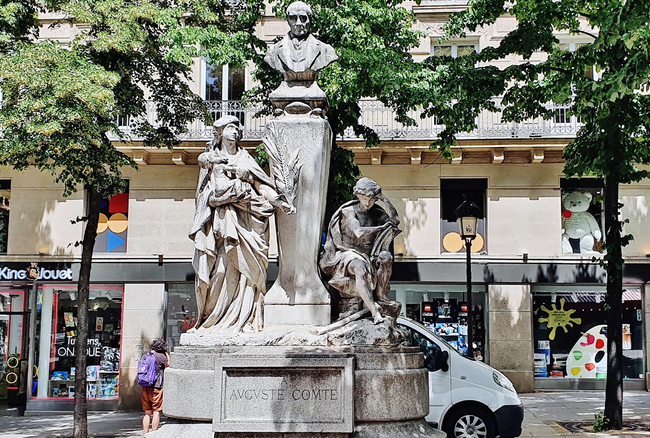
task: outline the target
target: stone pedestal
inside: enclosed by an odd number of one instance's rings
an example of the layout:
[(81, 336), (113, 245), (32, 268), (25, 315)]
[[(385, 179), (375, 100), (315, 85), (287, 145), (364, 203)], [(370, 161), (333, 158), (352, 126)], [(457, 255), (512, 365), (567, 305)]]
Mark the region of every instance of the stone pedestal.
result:
[[(285, 114), (266, 123), (266, 136), (273, 140), (285, 160), (289, 161), (297, 152), (300, 171), (295, 192), (296, 196), (295, 201), (296, 215), (277, 213), (276, 218), (278, 232), (279, 270), (276, 281), (266, 294), (264, 301), (264, 327), (270, 327), (280, 325), (326, 325), (330, 323), (330, 296), (320, 277), (317, 262), (322, 240), (322, 230), (324, 218), (332, 139), (331, 129), (327, 121), (315, 114)], [(271, 175), (277, 180), (278, 176), (271, 165)]]
[[(431, 428), (423, 420), (429, 410), (428, 387), (428, 372), (423, 364), (423, 356), (416, 347), (380, 347), (366, 346), (331, 348), (305, 347), (181, 347), (176, 348), (171, 357), (171, 366), (165, 371), (165, 392), (163, 413), (172, 419), (158, 431), (147, 435), (152, 438), (215, 438), (397, 438), (428, 437), (443, 438), (444, 434)], [(276, 418), (277, 422), (268, 422), (268, 416)]]

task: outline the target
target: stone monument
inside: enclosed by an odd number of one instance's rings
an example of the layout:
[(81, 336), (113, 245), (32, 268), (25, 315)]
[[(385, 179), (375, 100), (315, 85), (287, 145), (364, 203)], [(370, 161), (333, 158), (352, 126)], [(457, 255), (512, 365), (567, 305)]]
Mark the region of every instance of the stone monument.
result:
[[(190, 234), (195, 246), (193, 263), (196, 273), (197, 327), (181, 336), (180, 343), (171, 354), (171, 366), (165, 370), (163, 412), (169, 418), (166, 424), (147, 438), (381, 438), (445, 437), (425, 424), (424, 417), (429, 413), (428, 374), (420, 349), (410, 346), (409, 335), (394, 324), (401, 307), (388, 299), (393, 239), (399, 233), (397, 212), (374, 181), (362, 177), (354, 189), (358, 199), (341, 206), (332, 219), (320, 265), (331, 286), (341, 297), (338, 320), (332, 323), (329, 292), (318, 272), (332, 133), (324, 117), (329, 102), (316, 82), (318, 71), (337, 59), (333, 49), (310, 34), (311, 8), (299, 1), (286, 8), (290, 30), (285, 38), (268, 52), (265, 60), (285, 76), (281, 86), (270, 95), (277, 117), (267, 123), (264, 143), (269, 156), (271, 176), (267, 176), (244, 149), (238, 146), (240, 123), (235, 117), (225, 116), (214, 123), (214, 139), (200, 156), (195, 215)], [(279, 276), (268, 292), (264, 291), (268, 258), (268, 219), (275, 214), (279, 246)], [(374, 203), (381, 200), (387, 211)]]
[(276, 281), (265, 296), (264, 323), (267, 327), (278, 325), (325, 325), (330, 323), (330, 296), (319, 276), (317, 262), (321, 241), (321, 233), (324, 217), (332, 138), (331, 128), (323, 116), (328, 106), (327, 98), (316, 82), (318, 72), (337, 59), (333, 48), (315, 38), (310, 32), (312, 13), (309, 6), (301, 2), (294, 2), (286, 10), (290, 30), (281, 41), (267, 52), (265, 61), (284, 76), (282, 83), (270, 96), (277, 118), (267, 122), (264, 143), (269, 156), (271, 174), (283, 198), (291, 203), (295, 202), (296, 214), (291, 216), (281, 214), (276, 216), (279, 254), (279, 271)]

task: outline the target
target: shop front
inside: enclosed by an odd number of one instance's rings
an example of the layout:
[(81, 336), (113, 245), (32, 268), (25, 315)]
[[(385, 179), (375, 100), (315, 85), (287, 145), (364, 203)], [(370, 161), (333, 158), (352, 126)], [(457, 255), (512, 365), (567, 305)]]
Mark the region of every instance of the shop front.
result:
[[(421, 323), (444, 339), (462, 354), (467, 354), (467, 337), (468, 331), (466, 285), (450, 284), (446, 285), (438, 284), (412, 283), (393, 283), (391, 287), (389, 298), (402, 303), (402, 315)], [(472, 289), (473, 313), (472, 324), (473, 330), (474, 355), (477, 360), (485, 361), (486, 353), (486, 301), (485, 286), (481, 284), (475, 284)]]
[(27, 382), (27, 374), (26, 341), (28, 324), (26, 308), (26, 296), (27, 292), (24, 287), (13, 287), (9, 284), (0, 287), (0, 405), (6, 405), (10, 407), (19, 407), (24, 406), (25, 402)]
[[(75, 375), (80, 371), (75, 368), (75, 357), (77, 346), (78, 323), (77, 284), (55, 285), (42, 284), (38, 286), (34, 343), (34, 369), (31, 399), (29, 403), (33, 409), (67, 410), (71, 408), (75, 392)], [(86, 396), (91, 410), (117, 409), (117, 401), (119, 396), (123, 287), (122, 285), (91, 285), (88, 304), (89, 320), (89, 330), (87, 343), (84, 347), (86, 352), (87, 364), (85, 371), (87, 381)]]
[[(535, 286), (532, 290), (532, 304), (534, 363), (534, 377), (535, 389), (604, 389), (607, 375), (607, 311), (605, 307), (605, 288), (589, 286)], [(632, 389), (645, 389), (644, 342), (644, 317), (642, 293), (642, 286), (626, 286), (623, 293), (622, 312), (622, 325), (623, 375), (625, 387)]]

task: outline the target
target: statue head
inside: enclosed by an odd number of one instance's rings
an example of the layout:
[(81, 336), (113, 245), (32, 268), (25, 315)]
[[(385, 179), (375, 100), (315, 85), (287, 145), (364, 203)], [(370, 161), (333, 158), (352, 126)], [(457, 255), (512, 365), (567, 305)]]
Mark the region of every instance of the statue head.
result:
[(305, 3), (300, 1), (297, 1), (292, 3), (288, 6), (286, 11), (287, 21), (290, 27), (290, 32), (292, 36), (300, 39), (305, 38), (309, 35), (312, 19), (312, 11), (310, 6)]
[(370, 209), (374, 204), (381, 194), (381, 189), (375, 181), (367, 177), (363, 177), (357, 181), (353, 190), (353, 194), (357, 196), (364, 211)]
[(223, 138), (225, 138), (231, 141), (238, 141), (241, 137), (241, 131), (243, 130), (240, 121), (236, 116), (228, 115), (220, 118), (214, 122), (213, 127), (214, 127), (215, 145), (219, 147)]

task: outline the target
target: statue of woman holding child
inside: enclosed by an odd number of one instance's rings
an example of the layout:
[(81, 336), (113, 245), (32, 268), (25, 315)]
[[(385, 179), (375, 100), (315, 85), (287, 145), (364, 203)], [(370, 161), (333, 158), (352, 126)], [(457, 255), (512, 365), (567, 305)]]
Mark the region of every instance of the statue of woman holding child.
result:
[(196, 275), (196, 293), (198, 312), (197, 330), (209, 332), (228, 332), (257, 331), (261, 329), (260, 309), (266, 285), (268, 260), (268, 220), (277, 207), (289, 214), (294, 213), (295, 209), (279, 197), (270, 178), (260, 167), (249, 153), (238, 145), (241, 129), (240, 121), (235, 116), (224, 116), (214, 123), (214, 138), (198, 159), (200, 171), (196, 197), (196, 207), (192, 229), (189, 235), (195, 246), (193, 264)]

